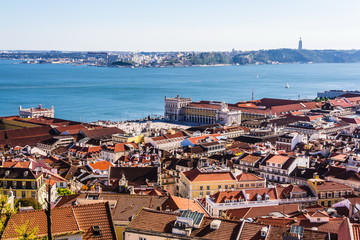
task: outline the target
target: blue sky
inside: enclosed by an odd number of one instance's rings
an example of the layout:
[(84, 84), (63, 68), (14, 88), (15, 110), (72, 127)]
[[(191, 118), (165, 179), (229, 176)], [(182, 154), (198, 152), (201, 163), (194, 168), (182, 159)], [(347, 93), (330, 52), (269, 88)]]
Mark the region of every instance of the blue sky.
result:
[(252, 0), (223, 1), (185, 0), (180, 1), (168, 0), (133, 0), (129, 1), (115, 0), (63, 0), (59, 1), (45, 0), (0, 0), (0, 49), (7, 50), (25, 49), (38, 50), (81, 50), (148, 51), (212, 51), (223, 50), (228, 51), (233, 48), (241, 50), (249, 50), (283, 48), (296, 48), (299, 37), (303, 37), (303, 47), (310, 49), (360, 49), (360, 0), (354, 0)]

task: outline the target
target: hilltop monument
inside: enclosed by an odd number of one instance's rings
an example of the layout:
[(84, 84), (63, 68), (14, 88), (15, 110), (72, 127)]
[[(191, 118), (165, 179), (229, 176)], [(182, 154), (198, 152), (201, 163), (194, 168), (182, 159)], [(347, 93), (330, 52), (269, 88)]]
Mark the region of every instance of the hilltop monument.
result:
[(302, 41), (301, 36), (298, 44), (298, 49), (300, 52), (303, 48), (302, 45)]

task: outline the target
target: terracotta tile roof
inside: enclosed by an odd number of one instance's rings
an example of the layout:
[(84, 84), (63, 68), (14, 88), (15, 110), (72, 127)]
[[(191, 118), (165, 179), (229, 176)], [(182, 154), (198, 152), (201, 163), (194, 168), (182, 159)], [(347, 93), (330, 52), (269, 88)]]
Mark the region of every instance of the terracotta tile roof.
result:
[(269, 195), (269, 200), (273, 200), (278, 199), (275, 188), (258, 188), (256, 189), (248, 189), (244, 190), (246, 194), (249, 194), (249, 200), (252, 201), (256, 201), (257, 199), (257, 195), (264, 196), (265, 194)]
[(354, 240), (360, 240), (360, 224), (352, 224), (352, 227)]
[(347, 154), (335, 153), (331, 153), (331, 154), (328, 158), (332, 160), (343, 161), (345, 161), (346, 160), (348, 156)]
[[(290, 233), (290, 227), (278, 226), (269, 226), (268, 235), (267, 233), (266, 239), (269, 240), (290, 239), (297, 239), (297, 234), (294, 235)], [(328, 240), (329, 238), (330, 237), (330, 239), (335, 239), (333, 238), (329, 236), (327, 232), (323, 232), (310, 230), (304, 230), (303, 235), (301, 239), (304, 240)]]
[(86, 136), (90, 138), (97, 138), (106, 137), (110, 137), (114, 134), (124, 134), (126, 133), (122, 130), (116, 127), (111, 127), (107, 128), (102, 128), (88, 129), (84, 129), (80, 131)]
[(162, 208), (164, 210), (170, 209), (171, 211), (175, 211), (180, 209), (183, 210), (190, 209), (188, 210), (204, 213), (207, 217), (208, 215), (204, 209), (194, 200), (183, 198), (175, 196), (171, 196), (163, 203)]
[(80, 194), (71, 194), (73, 195), (60, 196), (57, 200), (55, 206), (56, 207), (66, 206), (70, 206), (73, 205)]
[(178, 132), (177, 132), (173, 134), (164, 134), (164, 135), (167, 139), (176, 138), (182, 138), (187, 136), (182, 132), (180, 131)]
[(219, 134), (212, 134), (210, 135), (205, 135), (197, 137), (193, 137), (187, 138), (187, 140), (194, 144), (198, 144), (200, 142), (198, 141), (204, 140), (208, 137), (211, 138), (212, 141), (218, 141), (216, 137), (222, 136)]
[(8, 168), (29, 168), (31, 163), (30, 161), (23, 162), (11, 161), (6, 161), (4, 162), (3, 163), (3, 167)]
[(319, 231), (321, 231), (333, 233), (338, 233), (339, 228), (341, 224), (346, 218), (329, 218), (329, 222), (321, 223), (312, 223), (307, 219), (298, 219), (294, 221), (294, 218), (270, 218), (266, 217), (268, 218), (258, 218), (256, 222), (262, 224), (270, 225), (283, 226), (288, 226), (295, 225), (302, 226), (306, 229), (311, 230), (311, 228), (316, 227), (317, 227)]
[(237, 220), (250, 218), (255, 219), (262, 216), (269, 216), (273, 212), (279, 212), (283, 214), (290, 215), (291, 215), (295, 214), (299, 212), (300, 208), (298, 204), (286, 204), (284, 205), (280, 205), (268, 207), (269, 206), (259, 207), (255, 207), (239, 209), (234, 209), (228, 210), (227, 209), (226, 214), (230, 219), (234, 219)]
[(254, 174), (246, 172), (242, 172), (242, 173), (236, 176), (237, 181), (264, 181), (264, 179)]
[(153, 141), (157, 141), (166, 140), (166, 137), (162, 136), (157, 136), (159, 137), (153, 137), (152, 139)]
[(191, 181), (224, 181), (235, 180), (235, 178), (231, 172), (202, 172), (197, 168), (182, 173)]
[[(177, 213), (164, 212), (147, 209), (142, 209), (139, 213), (126, 229), (126, 231), (132, 232), (130, 231), (142, 232), (140, 231), (148, 232), (150, 231), (154, 233), (154, 235), (165, 234), (172, 234), (172, 225), (176, 222), (176, 218), (181, 215)], [(210, 229), (210, 223), (215, 219), (208, 217), (204, 217), (200, 225), (200, 229), (193, 229), (189, 237), (189, 238), (212, 239), (216, 240), (223, 239), (236, 240), (241, 226), (241, 222), (221, 219), (221, 223), (219, 229), (214, 230)]]
[(261, 156), (257, 156), (250, 154), (246, 155), (244, 158), (238, 159), (241, 161), (249, 162), (253, 163), (258, 161), (263, 157)]
[(264, 238), (262, 237), (261, 236), (261, 229), (267, 226), (265, 226), (265, 225), (253, 223), (247, 222), (243, 222), (243, 225), (239, 239), (244, 240), (259, 240)]
[(208, 109), (219, 110), (221, 109), (221, 105), (210, 104), (205, 102), (206, 101), (201, 101), (203, 102), (197, 102), (189, 103), (191, 104), (187, 105), (187, 108), (199, 108)]
[[(73, 207), (77, 222), (81, 230), (85, 231), (85, 234), (83, 234), (83, 239), (116, 239), (114, 226), (112, 222), (111, 213), (110, 208), (108, 202), (104, 203), (98, 203), (86, 205), (78, 205)], [(92, 227), (96, 225), (100, 226), (101, 232), (101, 237), (93, 236)]]
[(343, 190), (353, 190), (352, 188), (344, 184), (333, 182), (325, 182), (322, 184), (318, 184), (317, 186), (317, 190), (320, 191), (324, 191)]
[(281, 164), (281, 165), (285, 163), (289, 158), (288, 156), (280, 155), (274, 155), (274, 156), (266, 160), (266, 162), (270, 163)]
[[(82, 233), (83, 239), (115, 239), (115, 232), (112, 221), (110, 211), (109, 203), (97, 203), (95, 204), (91, 204), (54, 208), (52, 211), (52, 230), (54, 236), (59, 236), (71, 233), (71, 234)], [(37, 227), (39, 230), (37, 234), (39, 238), (47, 235), (47, 219), (44, 210), (35, 210), (33, 211), (25, 211), (17, 213), (11, 217), (6, 227), (3, 235), (3, 239), (17, 239), (18, 234), (16, 231), (16, 227), (24, 223), (26, 219), (30, 219), (30, 228)], [(100, 226), (101, 232), (101, 236), (97, 237), (93, 235), (92, 227), (96, 225)]]
[(267, 195), (268, 196), (270, 200), (274, 200), (278, 199), (277, 195), (276, 190), (275, 188), (257, 188), (255, 189), (247, 189), (240, 191), (221, 191), (214, 193), (216, 194), (211, 195), (212, 198), (215, 203), (225, 203), (226, 200), (238, 200), (257, 201), (258, 196), (262, 196), (261, 197), (263, 201)]
[(353, 107), (353, 105), (344, 99), (342, 97), (341, 99), (337, 99), (329, 100), (329, 101), (332, 105), (339, 106), (345, 108), (349, 107)]
[(282, 199), (288, 198), (289, 197), (285, 197), (293, 193), (303, 193), (301, 194), (307, 193), (311, 191), (307, 186), (299, 186), (291, 184), (287, 185), (289, 186), (276, 185), (276, 187), (278, 195), (279, 198)]
[(125, 152), (125, 143), (118, 143), (116, 144), (115, 145), (114, 152)]
[(97, 170), (103, 171), (107, 170), (111, 167), (115, 167), (114, 166), (111, 162), (105, 161), (99, 161), (95, 163), (90, 163), (89, 165), (94, 169), (99, 169)]
[(36, 172), (35, 172), (28, 168), (7, 168), (4, 167), (0, 168), (0, 178), (4, 180), (9, 179), (36, 179), (43, 173), (37, 172), (37, 175)]

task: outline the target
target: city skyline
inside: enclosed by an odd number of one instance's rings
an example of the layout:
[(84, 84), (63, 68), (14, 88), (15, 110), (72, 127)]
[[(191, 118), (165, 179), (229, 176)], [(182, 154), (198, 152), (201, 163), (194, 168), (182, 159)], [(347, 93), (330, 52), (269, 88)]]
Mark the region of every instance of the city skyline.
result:
[(0, 50), (51, 50), (74, 51), (228, 51), (232, 49), (243, 50), (274, 49), (281, 48), (297, 48), (299, 37), (304, 39), (304, 49), (360, 49), (360, 37), (356, 28), (360, 20), (357, 16), (357, 11), (360, 6), (359, 2), (352, 0), (344, 2), (319, 0), (315, 2), (308, 0), (296, 3), (283, 0), (268, 2), (263, 0), (254, 2), (234, 1), (228, 1), (220, 3), (215, 1), (187, 1), (177, 2), (157, 1), (149, 3), (145, 1), (126, 2), (118, 1), (110, 1), (100, 3), (95, 1), (75, 1), (50, 2), (42, 1), (28, 1), (4, 2), (0, 3), (0, 7), (3, 11), (0, 17), (0, 22), (7, 23), (2, 26), (3, 35), (0, 41)]

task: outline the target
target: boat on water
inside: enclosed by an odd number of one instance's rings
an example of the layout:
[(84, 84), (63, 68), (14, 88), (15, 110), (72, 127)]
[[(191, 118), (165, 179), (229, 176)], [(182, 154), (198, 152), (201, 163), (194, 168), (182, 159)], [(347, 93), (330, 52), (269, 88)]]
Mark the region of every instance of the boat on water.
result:
[(290, 88), (290, 86), (288, 82), (285, 87), (286, 88)]

